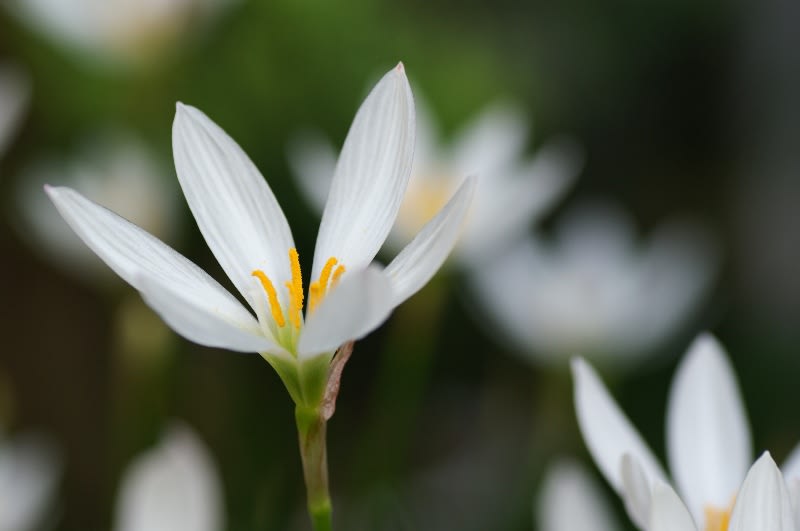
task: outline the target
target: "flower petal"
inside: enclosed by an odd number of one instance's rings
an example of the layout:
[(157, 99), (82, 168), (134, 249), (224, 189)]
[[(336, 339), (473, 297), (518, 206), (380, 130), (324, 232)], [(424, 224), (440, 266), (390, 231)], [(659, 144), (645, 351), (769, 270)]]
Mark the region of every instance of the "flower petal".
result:
[(184, 424), (176, 424), (171, 427), (160, 444), (155, 448), (139, 456), (125, 471), (117, 498), (115, 531), (217, 531), (223, 527), (223, 499), (218, 474), (210, 454), (198, 437)]
[(340, 285), (324, 298), (317, 309), (308, 316), (297, 345), (298, 355), (302, 360), (324, 353), (333, 351), (346, 341), (359, 339), (378, 327), (389, 315), (394, 307), (391, 283), (383, 271), (375, 267), (370, 267), (346, 276)]
[(365, 100), (355, 117), (339, 158), (321, 223), (315, 251), (312, 279), (317, 279), (324, 264), (331, 257), (335, 257), (351, 272), (361, 270), (370, 263), (385, 240), (395, 219), (407, 185), (411, 167), (414, 142), (414, 108), (412, 94), (401, 63), (382, 78)]
[(61, 456), (51, 442), (37, 434), (23, 434), (4, 440), (0, 446), (0, 498), (3, 504), (0, 514), (0, 529), (7, 531), (41, 529), (52, 515), (53, 503), (62, 469)]
[(780, 471), (768, 452), (765, 452), (750, 469), (738, 493), (728, 529), (730, 531), (797, 531), (793, 513), (793, 508), (786, 485)]
[(697, 531), (697, 528), (691, 515), (681, 500), (672, 488), (667, 484), (656, 480), (653, 488), (650, 517), (649, 522), (648, 531)]
[[(294, 245), (289, 226), (283, 213), (266, 181), (245, 153), (225, 132), (198, 109), (178, 103), (173, 128), (173, 148), (177, 174), (184, 194), (199, 228), (212, 252), (238, 290), (251, 305), (252, 270), (261, 269), (277, 286), (292, 278), (288, 252)], [(288, 300), (288, 296), (283, 289), (277, 293), (284, 305)]]
[[(176, 325), (177, 332), (203, 344), (240, 350), (243, 345), (258, 346), (261, 334), (257, 321), (236, 299), (199, 267), (142, 229), (66, 187), (46, 187), (46, 191), (65, 220), (85, 243), (121, 277), (144, 295), (147, 301), (159, 311), (170, 325)], [(188, 324), (189, 315), (193, 315), (194, 323), (199, 324), (200, 315), (205, 315), (205, 323), (209, 328), (208, 332), (198, 331), (200, 335), (192, 334)], [(239, 338), (229, 344), (229, 340), (240, 334), (252, 337), (252, 345)], [(227, 328), (237, 331), (234, 335), (221, 333)], [(219, 337), (212, 336), (214, 331), (221, 332)], [(183, 304), (188, 306), (184, 309), (178, 309)]]
[(594, 370), (584, 359), (579, 357), (572, 360), (572, 369), (576, 412), (580, 429), (584, 440), (597, 465), (608, 481), (618, 492), (622, 492), (623, 485), (620, 471), (622, 455), (628, 453), (638, 461), (651, 481), (657, 478), (663, 481), (666, 476), (652, 452), (610, 395)]
[(720, 344), (709, 334), (702, 334), (693, 342), (674, 377), (668, 401), (666, 434), (669, 463), (677, 487), (698, 523), (704, 521), (704, 507), (710, 504), (719, 507), (728, 507), (741, 484), (752, 458), (752, 446), (744, 408), (734, 372)]
[(143, 299), (171, 328), (186, 339), (201, 345), (226, 349), (239, 352), (265, 352), (288, 355), (285, 349), (264, 336), (251, 326), (243, 327), (242, 323), (230, 320), (229, 315), (220, 312), (219, 308), (208, 304), (218, 295), (205, 289), (191, 290), (177, 289), (172, 285), (151, 277), (142, 276), (138, 281)]
[(626, 453), (622, 458), (620, 465), (620, 475), (622, 479), (622, 496), (627, 513), (633, 522), (641, 529), (646, 529), (652, 509), (653, 494), (651, 482), (661, 480), (648, 477), (638, 460), (630, 454)]
[(543, 483), (536, 505), (539, 523), (538, 528), (544, 531), (571, 531), (580, 530), (611, 531), (619, 528), (610, 507), (603, 498), (603, 493), (585, 469), (577, 462), (570, 460), (561, 460), (550, 466)]
[(390, 279), (394, 293), (394, 305), (397, 306), (424, 286), (442, 265), (455, 244), (472, 200), (474, 194), (476, 179), (470, 176), (461, 186), (451, 199), (432, 220), (427, 223), (410, 244), (405, 247), (386, 269), (385, 273)]

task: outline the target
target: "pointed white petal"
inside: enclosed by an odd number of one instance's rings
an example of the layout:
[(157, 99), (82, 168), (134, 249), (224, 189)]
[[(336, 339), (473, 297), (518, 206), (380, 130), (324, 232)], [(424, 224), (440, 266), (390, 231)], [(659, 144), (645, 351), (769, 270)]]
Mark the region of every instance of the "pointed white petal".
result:
[(604, 493), (585, 469), (577, 462), (570, 460), (561, 460), (550, 466), (545, 478), (537, 501), (538, 529), (545, 531), (573, 531), (577, 530), (612, 531), (619, 529), (619, 525), (604, 497)]
[[(202, 344), (227, 347), (238, 351), (242, 344), (238, 339), (228, 346), (229, 335), (221, 335), (216, 339), (207, 334), (192, 338), (185, 319), (193, 313), (198, 320), (200, 314), (208, 315), (209, 334), (229, 326), (255, 338), (261, 334), (258, 324), (251, 314), (227, 291), (196, 265), (148, 233), (119, 216), (87, 199), (74, 190), (64, 187), (47, 187), (46, 191), (65, 220), (85, 243), (122, 278), (144, 294), (149, 303), (165, 316), (168, 323), (180, 325), (175, 330)], [(179, 306), (185, 303), (190, 306), (179, 320)], [(212, 327), (212, 320), (220, 321)], [(254, 339), (254, 346), (260, 344)]]
[(223, 501), (219, 479), (211, 455), (197, 436), (184, 424), (173, 425), (160, 444), (155, 448), (139, 456), (126, 470), (117, 499), (115, 531), (221, 531), (223, 524)]
[[(252, 271), (260, 268), (277, 286), (292, 278), (288, 252), (294, 245), (287, 221), (273, 194), (262, 175), (240, 147), (218, 126), (199, 110), (179, 103), (173, 125), (173, 148), (177, 174), (184, 194), (200, 230), (213, 254), (241, 294), (253, 305), (249, 293), (252, 286)], [(277, 290), (283, 304), (289, 299), (284, 290)]]
[(337, 162), (336, 153), (330, 142), (317, 131), (303, 131), (290, 140), (287, 150), (289, 164), (295, 176), (301, 191), (314, 210), (320, 213), (324, 210)]
[(705, 506), (728, 507), (742, 482), (752, 458), (752, 446), (744, 408), (734, 372), (722, 347), (711, 334), (703, 334), (694, 341), (680, 365), (673, 380), (668, 402), (666, 432), (669, 463), (675, 483), (696, 520), (702, 523)]
[(689, 511), (675, 492), (668, 484), (658, 481), (656, 481), (653, 487), (653, 491), (648, 531), (697, 531), (697, 528)]
[(622, 492), (622, 480), (620, 471), (622, 456), (627, 453), (639, 462), (650, 481), (656, 478), (664, 481), (665, 475), (661, 467), (649, 448), (605, 388), (593, 368), (583, 358), (573, 358), (572, 365), (576, 413), (579, 425), (584, 441), (598, 466), (608, 481), (618, 492)]
[(794, 519), (792, 503), (784, 480), (781, 473), (768, 452), (765, 452), (750, 469), (736, 498), (736, 503), (733, 510), (728, 531), (797, 531), (797, 525)]
[(389, 315), (394, 307), (391, 284), (384, 272), (374, 267), (352, 273), (345, 277), (341, 284), (324, 298), (317, 309), (308, 316), (297, 345), (298, 355), (301, 359), (306, 359), (318, 354), (333, 351), (346, 341), (359, 339), (378, 327)]
[(276, 354), (288, 354), (284, 349), (263, 335), (255, 322), (245, 324), (230, 320), (229, 315), (220, 311), (219, 307), (213, 306), (213, 301), (220, 295), (201, 286), (199, 290), (189, 291), (177, 289), (172, 285), (151, 277), (143, 276), (137, 280), (144, 300), (172, 329), (185, 338), (198, 344), (240, 352), (268, 352)]
[(357, 113), (347, 137), (337, 164), (330, 192), (321, 223), (314, 256), (314, 266), (311, 278), (316, 279), (325, 263), (330, 257), (336, 257), (350, 271), (357, 271), (366, 267), (372, 260), (383, 243), (395, 219), (408, 182), (414, 144), (414, 108), (412, 95), (401, 63), (383, 77), (368, 96)]
[(626, 453), (622, 458), (620, 466), (620, 476), (622, 480), (622, 497), (627, 512), (632, 521), (641, 529), (646, 529), (652, 509), (652, 483), (661, 480), (648, 477), (638, 460), (630, 454)]
[(448, 203), (420, 232), (386, 268), (385, 273), (390, 279), (394, 293), (394, 306), (398, 305), (422, 288), (438, 270), (442, 265), (455, 244), (472, 200), (475, 188), (475, 177), (466, 180)]

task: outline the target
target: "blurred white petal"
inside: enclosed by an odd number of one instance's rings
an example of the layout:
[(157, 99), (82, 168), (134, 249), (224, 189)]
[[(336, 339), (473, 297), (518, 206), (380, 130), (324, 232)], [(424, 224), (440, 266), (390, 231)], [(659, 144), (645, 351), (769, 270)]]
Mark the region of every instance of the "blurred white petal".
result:
[(220, 531), (223, 527), (224, 514), (222, 491), (217, 471), (210, 454), (198, 437), (188, 426), (181, 424), (172, 425), (157, 446), (139, 456), (129, 465), (122, 479), (117, 498), (114, 531)]
[(703, 334), (693, 342), (674, 376), (668, 402), (666, 431), (669, 462), (674, 480), (696, 521), (703, 522), (704, 510), (707, 506), (727, 507), (735, 496), (752, 461), (752, 446), (743, 403), (734, 372), (722, 347), (711, 334)]
[(622, 458), (620, 465), (620, 474), (623, 486), (621, 494), (628, 514), (633, 522), (641, 529), (646, 529), (652, 512), (653, 494), (653, 484), (662, 481), (657, 478), (649, 477), (637, 459), (627, 452)]
[(328, 196), (332, 179), (336, 168), (337, 154), (330, 142), (317, 132), (303, 131), (294, 136), (288, 145), (287, 150), (289, 163), (303, 194), (317, 212), (321, 213), (324, 209)]
[(800, 444), (798, 444), (791, 453), (784, 463), (782, 469), (782, 473), (786, 481), (795, 510), (795, 520), (800, 526)]
[(792, 503), (784, 480), (779, 469), (770, 456), (769, 452), (765, 452), (751, 467), (737, 496), (735, 505), (732, 513), (728, 531), (797, 531), (798, 528), (794, 518)]
[(604, 494), (589, 474), (578, 462), (570, 460), (560, 460), (549, 466), (535, 504), (538, 517), (538, 530), (543, 531), (570, 531), (581, 530), (604, 531), (615, 531), (620, 528), (611, 509), (604, 498)]
[(414, 143), (414, 103), (403, 66), (399, 64), (379, 81), (357, 112), (339, 158), (318, 233), (311, 278), (318, 278), (325, 263), (330, 257), (335, 257), (350, 271), (362, 270), (370, 263), (384, 242), (394, 222), (408, 182), (411, 166)]
[(572, 362), (572, 371), (574, 386), (575, 407), (579, 426), (585, 443), (597, 465), (608, 481), (618, 492), (622, 492), (621, 462), (624, 454), (630, 454), (643, 468), (648, 480), (658, 479), (665, 481), (666, 475), (649, 448), (628, 419), (610, 395), (592, 367), (583, 358), (574, 358)]
[(649, 519), (648, 531), (697, 531), (694, 521), (688, 510), (676, 493), (668, 484), (656, 481), (653, 487), (653, 491), (650, 518)]

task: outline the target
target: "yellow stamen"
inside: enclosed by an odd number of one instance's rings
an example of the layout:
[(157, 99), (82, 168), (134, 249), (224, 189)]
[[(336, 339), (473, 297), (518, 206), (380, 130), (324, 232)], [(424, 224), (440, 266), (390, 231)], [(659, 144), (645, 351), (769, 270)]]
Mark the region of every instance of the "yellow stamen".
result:
[(327, 290), (327, 285), (333, 268), (338, 262), (337, 258), (332, 257), (327, 260), (321, 272), (319, 281), (320, 285), (320, 288), (323, 293)]
[(294, 248), (289, 249), (289, 256), (291, 267), (291, 271), (292, 277), (290, 282), (288, 281), (285, 283), (290, 295), (288, 316), (294, 327), (299, 330), (301, 323), (301, 314), (303, 306), (303, 298), (302, 279), (300, 267), (298, 251)]
[(727, 531), (729, 525), (731, 513), (731, 509), (718, 509), (717, 507), (707, 506), (704, 509), (706, 526), (705, 524), (705, 531)]
[(325, 294), (327, 289), (327, 285), (334, 267), (338, 262), (337, 258), (331, 257), (326, 262), (320, 274), (319, 280), (312, 282), (309, 287), (309, 311), (313, 313)]
[(281, 327), (285, 326), (285, 322), (279, 301), (278, 300), (276, 291), (271, 281), (263, 271), (259, 270), (255, 270), (250, 274), (259, 279), (267, 295), (271, 311), (273, 318), (278, 326)]
[(345, 272), (346, 270), (344, 265), (340, 264), (336, 269), (333, 274), (331, 282), (331, 289), (335, 288), (338, 284), (341, 277)]

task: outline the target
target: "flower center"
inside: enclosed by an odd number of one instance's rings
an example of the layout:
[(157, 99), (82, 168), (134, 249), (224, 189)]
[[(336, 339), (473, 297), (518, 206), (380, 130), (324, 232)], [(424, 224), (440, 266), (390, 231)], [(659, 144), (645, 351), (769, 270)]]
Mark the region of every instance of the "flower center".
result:
[[(304, 303), (304, 297), (301, 272), (298, 251), (292, 247), (288, 252), (291, 269), (291, 280), (284, 282), (284, 286), (288, 293), (288, 308), (284, 309), (281, 305), (277, 290), (271, 279), (260, 269), (252, 271), (251, 275), (259, 281), (265, 293), (272, 318), (277, 328), (275, 336), (279, 338), (285, 337), (284, 330), (288, 324), (292, 325), (291, 331), (297, 332), (303, 324), (302, 314)], [(313, 312), (328, 292), (336, 286), (346, 270), (344, 265), (340, 263), (335, 257), (330, 257), (326, 262), (317, 281), (311, 282), (309, 289), (308, 312)]]
[(729, 525), (732, 505), (731, 507), (722, 509), (712, 506), (706, 506), (704, 510), (705, 516), (705, 531), (727, 531)]

